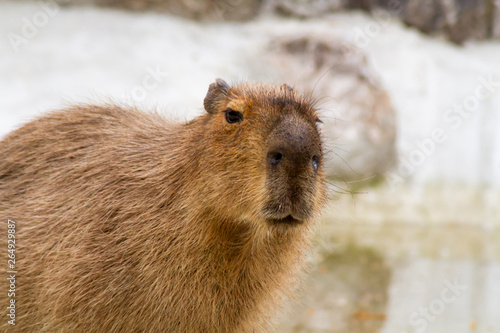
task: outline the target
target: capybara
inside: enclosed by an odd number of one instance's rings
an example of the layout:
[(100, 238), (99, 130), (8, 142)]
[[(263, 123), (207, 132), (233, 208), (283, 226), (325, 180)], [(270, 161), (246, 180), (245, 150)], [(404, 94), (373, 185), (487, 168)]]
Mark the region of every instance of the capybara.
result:
[[(172, 122), (156, 112), (143, 112), (135, 108), (115, 105), (79, 105), (46, 114), (7, 135), (0, 143), (0, 214), (2, 225), (2, 252), (7, 253), (7, 220), (15, 224), (15, 297), (8, 297), (9, 279), (1, 278), (2, 331), (37, 332), (266, 332), (272, 329), (272, 320), (300, 282), (310, 248), (310, 238), (326, 196), (322, 145), (314, 103), (288, 86), (243, 83), (230, 85), (219, 79), (210, 85), (204, 101), (205, 114), (185, 123)], [(11, 299), (15, 300), (15, 326), (8, 323), (7, 308)]]

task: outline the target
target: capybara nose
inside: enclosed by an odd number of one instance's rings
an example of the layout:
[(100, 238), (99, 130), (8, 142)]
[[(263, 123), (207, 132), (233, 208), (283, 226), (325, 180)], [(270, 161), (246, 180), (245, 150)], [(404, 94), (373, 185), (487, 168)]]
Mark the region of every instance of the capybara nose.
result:
[(318, 134), (314, 127), (306, 121), (296, 116), (289, 116), (282, 120), (269, 137), (269, 144), (270, 148), (267, 155), (267, 161), (271, 168), (277, 170), (281, 170), (289, 176), (297, 176), (311, 170), (317, 172), (321, 162), (321, 156), (320, 139)]

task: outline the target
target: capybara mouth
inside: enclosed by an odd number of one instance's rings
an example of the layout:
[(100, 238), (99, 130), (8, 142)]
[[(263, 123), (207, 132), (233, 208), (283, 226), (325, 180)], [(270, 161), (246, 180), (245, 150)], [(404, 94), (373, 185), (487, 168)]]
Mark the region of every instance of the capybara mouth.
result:
[(269, 223), (276, 225), (278, 224), (295, 225), (301, 224), (304, 221), (295, 218), (291, 215), (287, 215), (286, 217), (282, 218), (277, 218), (279, 219), (274, 218), (268, 219)]
[(272, 225), (299, 225), (304, 223), (312, 217), (313, 213), (313, 208), (311, 204), (303, 197), (295, 197), (293, 203), (290, 199), (286, 200), (278, 200), (269, 202), (264, 206), (263, 213), (267, 221)]

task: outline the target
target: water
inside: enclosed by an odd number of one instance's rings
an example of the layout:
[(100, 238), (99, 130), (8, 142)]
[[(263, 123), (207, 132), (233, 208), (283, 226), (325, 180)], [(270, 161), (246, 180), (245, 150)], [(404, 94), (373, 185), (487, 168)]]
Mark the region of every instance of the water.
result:
[[(354, 196), (342, 195), (332, 202), (325, 215), (316, 246), (321, 256), (301, 295), (302, 304), (295, 307), (293, 313), (280, 328), (279, 332), (382, 332), (386, 333), (443, 332), (500, 332), (500, 226), (498, 214), (494, 215), (483, 209), (487, 204), (479, 197), (464, 199), (471, 189), (453, 190), (427, 190), (425, 195), (434, 205), (422, 202), (421, 211), (407, 211), (408, 207), (416, 207), (417, 203), (410, 204), (407, 199), (412, 196), (403, 190), (392, 196), (392, 202), (387, 199), (391, 191), (383, 188), (374, 188)], [(404, 220), (405, 210), (408, 215)]]

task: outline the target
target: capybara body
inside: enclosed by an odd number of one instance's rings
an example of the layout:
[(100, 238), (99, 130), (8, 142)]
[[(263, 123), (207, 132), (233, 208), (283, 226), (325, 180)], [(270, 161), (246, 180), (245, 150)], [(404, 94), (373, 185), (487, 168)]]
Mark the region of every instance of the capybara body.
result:
[(82, 105), (49, 113), (11, 133), (0, 142), (0, 215), (2, 226), (2, 252), (7, 253), (7, 220), (16, 221), (16, 309), (15, 326), (10, 325), (5, 314), (11, 298), (7, 298), (8, 280), (2, 277), (0, 297), (2, 310), (1, 331), (38, 332), (268, 332), (275, 312), (296, 287), (303, 269), (315, 220), (326, 196), (322, 163), (323, 155), (316, 113), (311, 102), (287, 86), (252, 84), (229, 85), (220, 79), (210, 86), (204, 102), (206, 113), (186, 123), (175, 123), (154, 112), (145, 113), (130, 107)]

